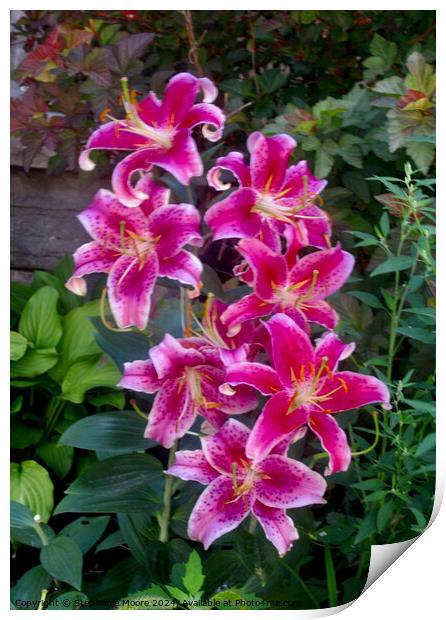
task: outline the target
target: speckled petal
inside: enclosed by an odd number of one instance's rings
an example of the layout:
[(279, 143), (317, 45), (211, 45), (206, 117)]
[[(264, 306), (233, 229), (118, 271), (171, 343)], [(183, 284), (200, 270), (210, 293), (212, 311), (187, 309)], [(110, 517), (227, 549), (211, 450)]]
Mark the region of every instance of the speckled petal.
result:
[(254, 484), (254, 491), (257, 499), (266, 505), (276, 508), (295, 508), (317, 503), (325, 503), (323, 496), (327, 486), (323, 477), (302, 463), (281, 455), (275, 454), (268, 456), (256, 465), (256, 472), (261, 476)]
[(202, 450), (185, 450), (176, 452), (175, 457), (175, 463), (164, 473), (178, 477), (184, 480), (190, 480), (199, 482), (202, 484), (208, 484), (220, 474), (215, 469), (210, 466)]
[(325, 475), (347, 470), (350, 464), (351, 458), (351, 452), (346, 435), (332, 416), (325, 414), (319, 414), (314, 412), (311, 415), (308, 423), (313, 432), (319, 437), (323, 448), (329, 455), (329, 464), (325, 471)]
[(205, 457), (212, 467), (221, 473), (230, 476), (233, 474), (233, 464), (235, 463), (237, 467), (237, 475), (241, 476), (244, 469), (243, 463), (247, 461), (245, 453), (245, 446), (249, 436), (249, 429), (242, 423), (230, 417), (214, 436), (204, 437), (201, 440), (202, 447)]
[(298, 532), (291, 518), (287, 516), (285, 510), (267, 506), (256, 500), (252, 509), (253, 514), (259, 522), (264, 531), (266, 537), (276, 548), (281, 558), (291, 549), (293, 542), (299, 538)]
[(275, 252), (266, 245), (257, 239), (243, 239), (238, 243), (237, 248), (240, 253), (246, 260), (252, 271), (253, 277), (252, 286), (257, 296), (266, 302), (278, 301), (277, 290), (282, 288), (286, 285), (288, 277), (288, 270), (285, 260), (282, 255)]
[(158, 261), (155, 253), (154, 252), (142, 266), (137, 258), (127, 255), (120, 256), (114, 264), (109, 274), (107, 282), (108, 296), (111, 310), (116, 321), (120, 328), (135, 326), (139, 329), (145, 329), (149, 318), (151, 303), (151, 297), (158, 274)]
[(216, 203), (209, 208), (204, 217), (205, 221), (211, 229), (213, 234), (214, 240), (229, 238), (248, 238), (255, 237), (259, 231), (261, 226), (261, 220), (260, 216), (252, 211), (257, 199), (254, 191), (249, 188), (243, 188), (234, 192), (224, 199)]
[(150, 349), (149, 352), (150, 357), (154, 364), (158, 377), (162, 379), (179, 376), (183, 374), (184, 367), (189, 366), (195, 366), (203, 363), (204, 357), (200, 352), (193, 348), (185, 348), (180, 341), (169, 334), (166, 334), (162, 342)]
[(226, 371), (225, 382), (233, 386), (242, 384), (249, 385), (253, 387), (265, 395), (270, 395), (282, 390), (283, 388), (278, 375), (274, 369), (265, 364), (254, 362), (233, 363)]
[(252, 493), (247, 493), (243, 496), (234, 497), (234, 493), (231, 478), (220, 476), (209, 484), (209, 485), (199, 498), (190, 516), (188, 527), (188, 538), (202, 542), (206, 550), (218, 538), (224, 534), (235, 529), (249, 514), (254, 500)]
[(185, 383), (181, 378), (174, 380), (166, 380), (155, 398), (149, 417), (147, 426), (145, 430), (144, 437), (159, 442), (164, 448), (170, 448), (178, 438), (182, 437), (191, 427), (196, 417), (191, 397)]
[(149, 360), (136, 360), (136, 361), (124, 363), (124, 373), (118, 386), (135, 391), (151, 394), (159, 390), (162, 386), (162, 382), (158, 377), (153, 363)]

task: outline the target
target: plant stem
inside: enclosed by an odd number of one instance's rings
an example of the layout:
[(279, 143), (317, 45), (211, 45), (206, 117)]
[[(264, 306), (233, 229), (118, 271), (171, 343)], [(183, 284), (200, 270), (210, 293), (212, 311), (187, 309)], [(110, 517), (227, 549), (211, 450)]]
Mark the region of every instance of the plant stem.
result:
[[(168, 475), (166, 478), (163, 499), (163, 509), (159, 520), (160, 530), (159, 540), (164, 543), (168, 541), (168, 534), (171, 511), (171, 499), (173, 491), (174, 478)], [(178, 442), (175, 442), (173, 446), (170, 448), (168, 462), (168, 469), (173, 465)]]
[(182, 13), (184, 18), (189, 44), (189, 49), (188, 58), (190, 63), (193, 64), (199, 77), (203, 77), (204, 73), (198, 58), (198, 44), (196, 40), (193, 24), (192, 18), (192, 14), (190, 10), (183, 10)]

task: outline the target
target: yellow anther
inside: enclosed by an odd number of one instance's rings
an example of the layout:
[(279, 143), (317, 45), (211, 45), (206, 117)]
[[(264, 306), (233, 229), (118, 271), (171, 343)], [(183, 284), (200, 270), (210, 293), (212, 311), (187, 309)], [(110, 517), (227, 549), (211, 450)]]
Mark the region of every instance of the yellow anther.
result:
[(100, 113), (99, 118), (100, 122), (104, 122), (108, 116), (111, 111), (111, 108), (107, 107)]

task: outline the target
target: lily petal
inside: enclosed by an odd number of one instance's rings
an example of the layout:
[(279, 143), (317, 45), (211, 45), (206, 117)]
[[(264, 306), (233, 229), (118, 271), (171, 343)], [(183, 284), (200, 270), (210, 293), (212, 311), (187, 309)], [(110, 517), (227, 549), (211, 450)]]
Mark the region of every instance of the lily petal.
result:
[(212, 481), (199, 498), (189, 518), (188, 531), (188, 538), (202, 542), (206, 550), (218, 538), (224, 534), (235, 529), (248, 515), (254, 501), (252, 492), (235, 498), (231, 479), (225, 476), (220, 476)]
[(202, 130), (203, 136), (207, 139), (214, 142), (221, 139), (225, 120), (225, 116), (221, 109), (214, 105), (207, 103), (200, 103), (192, 106), (182, 124), (182, 127), (187, 128), (192, 128), (203, 123), (204, 126)]
[(135, 188), (137, 192), (148, 196), (148, 198), (144, 200), (139, 204), (139, 208), (147, 218), (154, 210), (169, 204), (170, 194), (171, 193), (169, 188), (153, 180), (151, 173), (145, 175), (136, 183)]
[(184, 72), (175, 75), (171, 78), (166, 86), (160, 108), (158, 117), (158, 121), (161, 126), (177, 126), (183, 123), (195, 101), (199, 90), (199, 86), (197, 78), (189, 73)]
[(160, 102), (154, 93), (151, 91), (148, 95), (135, 104), (137, 113), (139, 118), (147, 125), (152, 126), (156, 125), (158, 119), (160, 107)]
[(90, 154), (92, 150), (100, 149), (113, 150), (134, 150), (151, 144), (150, 139), (126, 129), (126, 121), (112, 121), (102, 125), (92, 133), (88, 140), (85, 148), (81, 153), (79, 159), (79, 166), (82, 170), (89, 171), (95, 168), (95, 164), (90, 158)]
[(117, 259), (110, 271), (107, 282), (108, 296), (111, 310), (119, 328), (134, 326), (141, 330), (145, 329), (149, 318), (151, 303), (151, 297), (158, 275), (158, 262), (155, 252), (142, 266), (136, 257), (123, 255)]
[(323, 191), (327, 184), (327, 181), (319, 179), (313, 175), (308, 165), (307, 161), (303, 160), (297, 164), (289, 167), (286, 172), (284, 182), (281, 191), (288, 197), (306, 197), (307, 201), (311, 201), (315, 196)]
[(198, 210), (193, 206), (189, 204), (177, 204), (175, 205), (166, 205), (153, 211), (148, 220), (148, 228), (150, 236), (154, 239), (158, 239), (156, 243), (156, 250), (160, 259), (170, 258), (174, 256), (188, 243), (198, 246), (202, 244), (202, 238), (199, 232), (200, 221), (201, 219)]
[(116, 260), (116, 252), (105, 248), (94, 240), (81, 246), (76, 250), (73, 256), (75, 267), (72, 277), (65, 286), (71, 291), (69, 282), (75, 278), (79, 279), (82, 276), (92, 273), (108, 273)]
[(261, 219), (259, 215), (251, 211), (256, 202), (256, 194), (251, 188), (243, 188), (234, 192), (224, 199), (216, 203), (209, 208), (204, 217), (205, 221), (212, 230), (214, 240), (229, 238), (249, 238), (254, 237), (258, 234), (261, 224)]
[(136, 360), (136, 361), (124, 363), (124, 372), (118, 386), (132, 390), (149, 394), (156, 392), (161, 388), (163, 382), (158, 377), (153, 363), (149, 360)]
[(295, 508), (317, 503), (326, 503), (322, 496), (325, 492), (327, 484), (322, 476), (302, 463), (277, 454), (268, 456), (256, 465), (256, 471), (260, 473), (260, 478), (255, 481), (254, 488), (257, 499), (266, 505), (275, 508)]
[(298, 290), (312, 295), (310, 299), (316, 301), (326, 297), (334, 293), (346, 282), (352, 271), (354, 264), (354, 257), (350, 254), (342, 250), (339, 244), (334, 248), (327, 250), (317, 251), (307, 255), (298, 261), (296, 265), (290, 272), (290, 282), (294, 284), (301, 283), (306, 283)]
[(332, 378), (326, 376), (322, 379), (320, 388), (317, 393), (318, 397), (324, 397), (322, 404), (324, 408), (327, 412), (332, 413), (354, 409), (370, 404), (377, 403), (382, 403), (385, 409), (390, 409), (390, 395), (387, 386), (381, 381), (375, 377), (348, 371), (342, 371), (334, 374)]
[(244, 424), (230, 417), (214, 436), (201, 437), (201, 441), (203, 452), (209, 464), (220, 473), (232, 477), (234, 464), (236, 465), (237, 473), (242, 479), (246, 463), (245, 446), (249, 436), (249, 430)]
[(273, 359), (275, 368), (283, 385), (292, 387), (297, 379), (302, 375), (305, 379), (309, 374), (311, 366), (315, 362), (313, 348), (309, 336), (294, 321), (284, 314), (275, 314), (265, 325), (271, 337)]
[(335, 332), (326, 332), (323, 336), (316, 341), (315, 353), (316, 361), (316, 367), (319, 368), (324, 357), (326, 358), (326, 364), (331, 372), (335, 372), (337, 370), (338, 362), (347, 358), (352, 354), (355, 349), (355, 343), (351, 343), (347, 344), (342, 342)]
[(180, 341), (169, 334), (166, 334), (162, 342), (150, 349), (149, 354), (154, 365), (159, 379), (176, 377), (183, 373), (184, 367), (189, 366), (195, 366), (204, 363), (204, 357), (200, 352), (193, 348), (187, 348), (183, 346)]
[(325, 475), (347, 470), (350, 464), (351, 458), (351, 452), (346, 435), (332, 416), (326, 414), (312, 413), (309, 419), (308, 423), (310, 427), (320, 440), (324, 450), (329, 454), (329, 464), (325, 471)]
[(302, 407), (293, 411), (289, 411), (290, 401), (289, 395), (285, 392), (279, 392), (271, 397), (265, 405), (250, 434), (246, 447), (246, 453), (248, 457), (256, 461), (262, 460), (275, 446), (288, 437), (290, 433), (298, 430), (301, 426), (307, 422), (309, 414), (308, 408)]
[(275, 291), (286, 285), (288, 276), (287, 266), (284, 257), (273, 251), (263, 243), (257, 239), (243, 239), (237, 244), (237, 249), (247, 261), (253, 273), (253, 287), (258, 297), (267, 302), (275, 301), (277, 296)]
[(210, 466), (202, 450), (186, 450), (176, 452), (174, 464), (164, 473), (178, 477), (184, 480), (200, 482), (202, 484), (208, 484), (219, 475), (217, 471)]
[(128, 155), (117, 164), (113, 171), (111, 181), (113, 190), (121, 203), (128, 207), (137, 207), (142, 201), (147, 200), (148, 196), (141, 188), (133, 187), (131, 181), (134, 174), (140, 171), (149, 171), (152, 167), (152, 159), (157, 147), (151, 147), (147, 148), (141, 148)]
[(339, 315), (326, 301), (320, 300), (314, 303), (306, 303), (302, 310), (303, 313), (308, 321), (321, 325), (333, 330), (339, 321)]
[(266, 537), (276, 548), (281, 558), (291, 549), (293, 542), (299, 538), (298, 532), (291, 518), (287, 516), (285, 510), (276, 508), (272, 508), (263, 504), (259, 501), (255, 501), (252, 510), (253, 514), (259, 522), (263, 529)]
[(270, 314), (274, 307), (274, 305), (263, 301), (255, 295), (251, 294), (246, 296), (230, 305), (221, 316), (221, 320), (226, 326), (228, 336), (234, 336), (239, 333), (242, 327), (242, 323), (246, 321), (264, 316)]
[(215, 189), (219, 191), (230, 189), (232, 183), (222, 183), (220, 179), (220, 170), (226, 170), (231, 171), (241, 187), (247, 187), (251, 185), (250, 171), (249, 166), (244, 161), (244, 156), (242, 153), (233, 151), (224, 156), (217, 159), (217, 165), (210, 169), (207, 176), (208, 183)]
[(145, 215), (138, 209), (130, 209), (119, 202), (115, 195), (111, 192), (101, 188), (95, 195), (89, 207), (80, 213), (77, 217), (83, 226), (93, 239), (101, 243), (106, 247), (114, 247), (119, 249), (121, 244), (121, 229), (124, 228), (125, 234), (132, 233), (142, 236), (146, 235), (147, 231), (147, 225)]
[(190, 131), (186, 129), (181, 129), (176, 132), (173, 138), (171, 149), (162, 149), (160, 148), (151, 150), (149, 161), (153, 164), (160, 166), (175, 177), (181, 184), (185, 185), (189, 184), (191, 178), (195, 176), (201, 176), (203, 173), (203, 165), (194, 140), (190, 135)]
[(160, 260), (159, 271), (159, 275), (165, 277), (176, 280), (194, 287), (195, 290), (198, 294), (198, 289), (203, 268), (201, 261), (194, 255), (190, 251), (182, 250), (177, 254), (170, 258)]
[(247, 144), (251, 156), (250, 161), (251, 176), (253, 185), (259, 192), (270, 192), (274, 193), (279, 191), (283, 183), (288, 162), (292, 151), (296, 145), (295, 140), (286, 134), (279, 134), (268, 138), (259, 132), (254, 132), (249, 136)]
[(219, 387), (224, 383), (225, 378), (225, 374), (223, 370), (209, 366), (203, 366), (202, 368), (197, 367), (196, 371), (200, 373), (201, 379), (201, 389), (204, 397), (208, 403), (215, 403), (218, 409), (225, 413), (235, 415), (245, 413), (254, 409), (258, 404), (258, 400), (253, 390), (249, 386), (240, 385), (229, 395), (219, 391)]
[(282, 390), (283, 388), (278, 375), (274, 369), (262, 363), (247, 362), (236, 363), (227, 368), (225, 380), (227, 384), (234, 385), (238, 385), (242, 384), (249, 385), (253, 387), (265, 395), (270, 395)]
[(172, 447), (176, 440), (181, 437), (190, 429), (196, 417), (192, 401), (189, 392), (185, 383), (180, 378), (173, 381), (165, 381), (162, 387), (155, 398), (149, 417), (147, 426), (145, 430), (144, 437), (156, 441), (166, 448)]
[(309, 245), (319, 248), (326, 249), (329, 245), (329, 239), (331, 236), (331, 226), (330, 219), (327, 213), (314, 205), (309, 205), (298, 212), (296, 216), (297, 218), (301, 217), (307, 230)]

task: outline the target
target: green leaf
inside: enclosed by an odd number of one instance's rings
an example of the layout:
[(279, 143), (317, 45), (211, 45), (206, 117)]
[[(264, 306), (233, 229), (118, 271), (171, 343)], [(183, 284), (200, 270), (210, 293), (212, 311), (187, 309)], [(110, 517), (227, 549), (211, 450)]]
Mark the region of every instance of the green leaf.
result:
[(394, 507), (394, 501), (391, 499), (384, 504), (384, 505), (379, 508), (377, 515), (377, 528), (379, 532), (382, 532), (385, 528), (392, 514)]
[(92, 517), (87, 517), (83, 516), (64, 527), (60, 532), (61, 535), (66, 536), (76, 542), (83, 554), (87, 553), (96, 543), (103, 534), (109, 523), (110, 517), (106, 516)]
[(363, 160), (361, 151), (358, 145), (363, 141), (358, 136), (354, 136), (350, 134), (344, 134), (341, 138), (339, 144), (339, 154), (344, 160), (346, 162), (352, 166), (358, 168), (362, 168), (363, 164)]
[(391, 76), (391, 77), (381, 80), (375, 83), (371, 88), (372, 91), (379, 93), (391, 95), (395, 95), (399, 96), (403, 95), (405, 91), (404, 84), (402, 78), (395, 76)]
[[(44, 544), (40, 535), (35, 527), (23, 528), (19, 528), (11, 527), (10, 532), (11, 538), (12, 540), (34, 548), (42, 548)], [(40, 524), (40, 528), (42, 529), (47, 540), (51, 540), (56, 536), (52, 528), (46, 524)]]
[(81, 590), (82, 572), (82, 568), (83, 562), (82, 553), (78, 545), (71, 539), (65, 536), (59, 535), (42, 548), (40, 554), (40, 560), (45, 570), (53, 577), (71, 585), (78, 590)]
[(383, 489), (385, 485), (383, 481), (376, 479), (372, 479), (370, 480), (366, 480), (358, 483), (354, 483), (350, 485), (351, 487), (360, 489), (361, 490), (374, 490)]
[(360, 301), (373, 308), (379, 309), (383, 309), (384, 307), (380, 300), (374, 295), (370, 293), (359, 291), (349, 291), (348, 294), (356, 298)]
[(95, 463), (81, 474), (66, 491), (67, 495), (57, 506), (54, 514), (59, 514), (65, 512), (132, 512), (145, 511), (152, 514), (159, 509), (161, 501), (160, 492), (150, 487), (162, 479), (162, 464), (153, 456), (138, 453), (130, 455), (122, 455), (106, 459)]
[(48, 441), (38, 446), (36, 452), (40, 457), (56, 474), (59, 478), (63, 479), (69, 472), (73, 463), (74, 451), (71, 447), (65, 446), (60, 446), (55, 442), (50, 442)]
[(42, 566), (38, 565), (26, 572), (18, 581), (11, 591), (11, 599), (14, 604), (16, 604), (18, 609), (23, 609), (19, 602), (29, 601), (32, 606), (32, 609), (37, 610), (42, 594), (42, 590), (48, 590), (52, 582), (52, 578)]
[(376, 531), (377, 527), (376, 521), (377, 521), (377, 510), (372, 510), (366, 514), (362, 521), (360, 525), (359, 530), (354, 540), (354, 545), (358, 544), (362, 542), (371, 536)]
[(92, 323), (89, 317), (95, 317), (100, 315), (99, 301), (95, 301), (73, 309), (62, 318), (63, 335), (59, 342), (57, 347), (60, 357), (58, 364), (52, 369), (51, 376), (55, 381), (61, 383), (72, 364), (101, 354), (101, 350), (94, 338), (95, 331)]
[(425, 329), (417, 327), (408, 326), (406, 327), (401, 327), (397, 329), (397, 333), (412, 339), (420, 341), (426, 344), (435, 345), (436, 339), (435, 332)]
[(148, 588), (128, 595), (119, 601), (118, 609), (123, 610), (148, 609), (154, 609), (158, 610), (165, 609), (173, 609), (177, 607), (177, 605), (159, 585), (153, 585)]
[(408, 405), (413, 408), (418, 412), (423, 413), (428, 413), (435, 417), (436, 409), (435, 402), (431, 402), (413, 399), (404, 399), (404, 402)]
[(435, 145), (427, 143), (422, 143), (418, 141), (407, 140), (406, 150), (407, 154), (412, 158), (416, 165), (421, 171), (424, 174), (428, 174), (429, 169), (434, 160), (435, 154)]
[(288, 79), (288, 75), (284, 73), (278, 69), (267, 69), (264, 73), (260, 75), (258, 79), (261, 93), (264, 94), (270, 94), (278, 90), (284, 86)]
[(121, 530), (117, 530), (105, 538), (95, 549), (95, 553), (106, 550), (114, 548), (119, 546), (123, 546), (125, 543)]
[(199, 554), (194, 550), (190, 555), (185, 567), (185, 574), (182, 581), (188, 592), (192, 595), (198, 594), (200, 591), (204, 583), (205, 577), (202, 570), (202, 563)]
[(99, 318), (92, 318), (90, 322), (94, 325), (95, 331), (95, 339), (98, 345), (116, 364), (121, 371), (123, 371), (124, 363), (132, 361), (136, 359), (146, 359), (148, 350), (151, 345), (147, 336), (141, 333), (122, 332), (118, 333), (109, 330), (104, 326)]
[(101, 407), (105, 405), (108, 405), (120, 410), (124, 409), (125, 403), (125, 391), (120, 391), (116, 390), (100, 394), (93, 394), (88, 397), (88, 401), (96, 407)]
[(134, 411), (117, 411), (108, 413), (101, 413), (86, 417), (73, 424), (64, 432), (59, 441), (60, 445), (70, 446), (97, 451), (115, 451), (119, 453), (124, 453), (140, 451), (152, 447), (155, 443), (144, 438), (144, 433), (146, 422)]
[(431, 433), (424, 438), (419, 445), (415, 453), (415, 458), (419, 458), (429, 451), (434, 449), (436, 445), (436, 433)]
[(216, 272), (209, 265), (203, 264), (203, 271), (201, 276), (201, 280), (203, 284), (203, 293), (213, 293), (219, 300), (224, 300), (225, 296), (220, 280)]
[(10, 438), (11, 448), (16, 449), (24, 449), (30, 446), (37, 444), (40, 440), (43, 434), (43, 430), (30, 425), (29, 421), (26, 423), (15, 419), (11, 421), (10, 434)]
[(120, 379), (121, 375), (115, 366), (110, 363), (100, 365), (96, 359), (94, 360), (86, 360), (74, 363), (69, 369), (62, 384), (62, 398), (78, 404), (83, 402), (86, 391), (95, 387), (115, 387)]
[(185, 601), (189, 599), (188, 594), (181, 589), (171, 585), (167, 585), (165, 586), (167, 590), (173, 597), (179, 601)]
[(33, 517), (33, 515), (30, 510), (27, 506), (21, 503), (14, 501), (10, 501), (10, 527), (15, 528), (34, 528), (35, 524)]
[(370, 52), (375, 56), (380, 58), (385, 61), (386, 65), (390, 66), (396, 57), (398, 48), (396, 43), (388, 41), (377, 33), (375, 33), (372, 39), (370, 47)]
[(328, 176), (331, 170), (334, 163), (334, 156), (325, 148), (323, 144), (320, 144), (317, 149), (316, 152), (315, 175), (320, 179)]
[(22, 377), (33, 378), (46, 372), (57, 364), (58, 356), (56, 349), (54, 348), (40, 349), (28, 349), (24, 356), (11, 364), (11, 377)]
[(62, 330), (60, 318), (57, 312), (57, 303), (59, 296), (58, 292), (52, 287), (44, 286), (31, 296), (26, 304), (20, 319), (19, 326), (19, 332), (23, 336), (37, 348), (44, 349), (55, 347), (59, 341), (62, 335)]
[(17, 332), (11, 330), (10, 335), (10, 357), (11, 361), (16, 361), (22, 358), (26, 351), (28, 344), (27, 339)]
[(11, 499), (25, 505), (29, 508), (33, 515), (40, 515), (41, 522), (47, 522), (50, 516), (53, 506), (53, 484), (46, 469), (34, 461), (28, 460), (19, 464), (15, 463), (11, 463), (10, 468), (10, 491)]
[(387, 260), (382, 263), (372, 271), (370, 275), (371, 277), (379, 275), (393, 272), (398, 271), (402, 271), (411, 267), (415, 262), (415, 257), (409, 256), (399, 256), (391, 255)]

